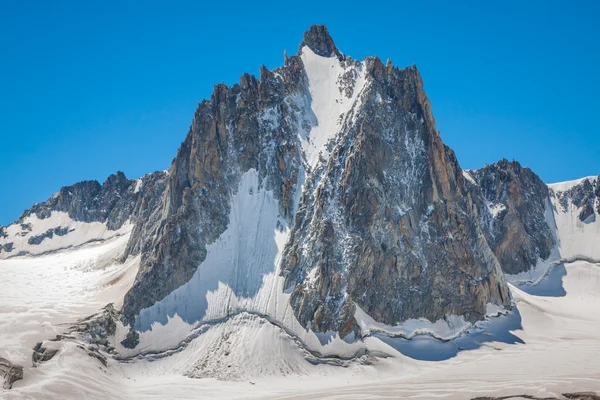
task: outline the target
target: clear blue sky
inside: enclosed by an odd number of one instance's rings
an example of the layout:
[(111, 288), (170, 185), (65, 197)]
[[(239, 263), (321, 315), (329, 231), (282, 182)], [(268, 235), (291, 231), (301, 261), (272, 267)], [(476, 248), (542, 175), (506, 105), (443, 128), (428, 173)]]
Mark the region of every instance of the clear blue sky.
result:
[(315, 1), (204, 2), (104, 1), (41, 1), (1, 0), (0, 11), (0, 225), (11, 222), (33, 203), (45, 200), (62, 186), (90, 178), (102, 182), (109, 174), (122, 169), (130, 179), (155, 170), (167, 169), (187, 131), (197, 103), (210, 96), (214, 83), (234, 84), (243, 72), (258, 73), (261, 63), (272, 69), (282, 64), (284, 49), (294, 55), (305, 30), (313, 23), (326, 23), (340, 51), (359, 59), (373, 54), (400, 66), (418, 64), (443, 140), (455, 150), (463, 169), (476, 168), (503, 158), (516, 159), (549, 182), (567, 180), (600, 173), (600, 132), (597, 121), (600, 104), (600, 1), (525, 1), (421, 2)]

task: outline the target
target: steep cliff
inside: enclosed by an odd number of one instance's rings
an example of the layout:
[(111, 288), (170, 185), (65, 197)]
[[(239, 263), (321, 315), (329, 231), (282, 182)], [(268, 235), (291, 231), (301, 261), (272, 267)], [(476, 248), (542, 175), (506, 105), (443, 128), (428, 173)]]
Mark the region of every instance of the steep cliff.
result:
[[(159, 220), (146, 220), (141, 231), (156, 232), (144, 237), (141, 267), (136, 282), (124, 300), (124, 322), (144, 330), (154, 321), (166, 321), (167, 316), (187, 314), (187, 322), (226, 315), (240, 298), (256, 298), (264, 275), (272, 271), (284, 277), (294, 315), (304, 327), (320, 332), (359, 333), (354, 318), (357, 306), (380, 322), (393, 325), (410, 318), (440, 319), (449, 314), (460, 315), (471, 321), (483, 318), (488, 303), (509, 306), (508, 290), (497, 259), (486, 242), (477, 211), (454, 153), (440, 139), (419, 72), (414, 66), (402, 70), (373, 56), (361, 62), (340, 53), (324, 26), (313, 26), (304, 36), (297, 55), (286, 58), (284, 66), (271, 71), (261, 67), (261, 79), (245, 74), (235, 86), (217, 85), (211, 99), (200, 103), (189, 131), (170, 169)], [(260, 218), (276, 220), (274, 229), (253, 240), (260, 242), (283, 243), (284, 249), (274, 248), (260, 257), (245, 247), (245, 228), (234, 228), (247, 226), (249, 216), (236, 215), (241, 196), (250, 208), (243, 211), (262, 215), (264, 201), (271, 199), (278, 205), (272, 215)], [(206, 304), (210, 292), (219, 288), (219, 282), (226, 284), (231, 292), (219, 294), (219, 305)], [(250, 251), (229, 259), (222, 254), (210, 256), (216, 245), (224, 251)], [(251, 279), (258, 273), (258, 285), (249, 291), (246, 279)], [(250, 308), (268, 314), (268, 303)], [(257, 206), (254, 195), (264, 199)]]
[(546, 214), (549, 207), (549, 190), (539, 177), (528, 168), (523, 168), (517, 161), (502, 160), (496, 163), (477, 170), (465, 172), (478, 183), (470, 190), (480, 199), (479, 206), (482, 224), (489, 244), (506, 273), (513, 274), (527, 271), (536, 266), (539, 259), (544, 260), (548, 259), (555, 244), (555, 240), (552, 227), (548, 224)]

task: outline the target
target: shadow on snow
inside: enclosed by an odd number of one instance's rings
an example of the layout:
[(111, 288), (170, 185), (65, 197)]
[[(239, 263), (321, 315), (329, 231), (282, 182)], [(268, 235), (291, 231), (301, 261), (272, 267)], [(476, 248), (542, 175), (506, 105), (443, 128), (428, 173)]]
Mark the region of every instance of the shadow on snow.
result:
[(419, 335), (410, 339), (389, 337), (383, 334), (375, 334), (374, 336), (406, 356), (414, 359), (426, 361), (440, 361), (455, 357), (460, 351), (473, 350), (492, 342), (499, 342), (509, 344), (524, 344), (524, 341), (511, 332), (517, 330), (522, 330), (521, 314), (515, 305), (512, 311), (507, 314), (491, 318), (485, 321), (478, 322), (476, 327), (470, 328), (468, 332), (454, 339), (447, 341), (443, 341), (428, 335)]

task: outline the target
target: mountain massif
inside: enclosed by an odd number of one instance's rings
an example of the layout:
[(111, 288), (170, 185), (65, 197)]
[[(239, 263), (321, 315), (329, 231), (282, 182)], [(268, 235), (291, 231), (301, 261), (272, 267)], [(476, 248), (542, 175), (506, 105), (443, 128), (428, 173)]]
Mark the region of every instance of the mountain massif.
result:
[[(262, 66), (259, 78), (245, 73), (234, 86), (216, 85), (211, 98), (198, 104), (189, 130), (169, 169), (129, 181), (120, 171), (101, 184), (91, 180), (63, 188), (45, 203), (35, 204), (14, 223), (0, 229), (0, 260), (68, 251), (93, 242), (122, 238), (125, 244), (113, 257), (118, 263), (131, 263), (136, 276), (122, 297), (110, 301), (118, 305), (79, 325), (71, 334), (99, 347), (98, 352), (129, 360), (158, 352), (165, 354), (189, 343), (207, 326), (260, 319), (285, 331), (316, 357), (331, 355), (348, 358), (373, 331), (406, 338), (422, 331), (445, 340), (499, 311), (504, 314), (513, 307), (507, 282), (538, 282), (552, 266), (567, 260), (599, 260), (600, 178), (587, 178), (566, 184), (546, 185), (532, 170), (506, 160), (471, 171), (462, 170), (453, 151), (442, 142), (417, 66), (399, 68), (374, 56), (357, 61), (339, 51), (324, 26), (314, 25), (305, 33), (297, 55), (286, 57), (284, 65), (271, 71)], [(207, 360), (186, 371), (189, 376), (224, 376), (219, 372), (207, 374)], [(418, 329), (399, 329), (409, 321), (418, 321)], [(186, 326), (169, 329), (178, 318)]]

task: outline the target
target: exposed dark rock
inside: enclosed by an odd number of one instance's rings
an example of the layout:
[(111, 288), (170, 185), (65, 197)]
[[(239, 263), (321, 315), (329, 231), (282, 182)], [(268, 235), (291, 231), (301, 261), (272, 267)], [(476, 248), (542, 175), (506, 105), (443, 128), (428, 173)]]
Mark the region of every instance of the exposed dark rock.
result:
[(39, 235), (33, 236), (28, 239), (28, 244), (33, 245), (40, 245), (43, 240), (47, 238), (52, 239), (53, 235), (62, 236), (66, 235), (70, 232), (68, 227), (62, 227), (58, 227), (49, 229), (44, 233)]
[(548, 258), (555, 242), (552, 230), (545, 218), (545, 210), (549, 202), (549, 192), (547, 187), (536, 174), (528, 168), (524, 168), (516, 161), (510, 162), (504, 159), (499, 162), (469, 173), (478, 184), (469, 188), (475, 199), (482, 200), (477, 203), (482, 224), (488, 243), (493, 250), (503, 269), (507, 273), (514, 274), (528, 270), (535, 266), (539, 258), (544, 260)]
[(121, 341), (121, 344), (126, 348), (132, 349), (136, 347), (139, 343), (139, 335), (137, 331), (135, 329), (131, 328), (127, 334), (125, 339)]
[(358, 305), (376, 320), (392, 325), (417, 316), (435, 321), (447, 314), (463, 315), (471, 321), (483, 318), (487, 302), (509, 306), (508, 290), (498, 263), (485, 241), (474, 206), (466, 189), (462, 172), (453, 152), (443, 144), (437, 131), (420, 75), (414, 66), (403, 70), (384, 66), (378, 58), (369, 58), (366, 63), (371, 85), (362, 97), (362, 109), (355, 111), (356, 124), (346, 128), (321, 176), (313, 175), (313, 179), (322, 179), (312, 198), (314, 184), (310, 186), (299, 210), (282, 265), (286, 279), (286, 286), (294, 288), (290, 300), (296, 316), (302, 324), (318, 331), (336, 330), (343, 336), (355, 330), (353, 322), (354, 304)]
[(114, 335), (116, 331), (116, 322), (120, 317), (119, 312), (115, 309), (112, 303), (105, 306), (101, 312), (88, 317), (77, 323), (74, 327), (73, 331), (82, 333), (85, 340), (92, 344), (97, 344), (106, 345), (107, 343), (106, 339), (110, 336)]
[(304, 38), (299, 47), (299, 54), (304, 46), (308, 46), (314, 53), (324, 57), (330, 57), (334, 55), (340, 59), (343, 59), (343, 55), (339, 52), (325, 25), (312, 25), (309, 30), (304, 33)]
[(12, 388), (13, 383), (19, 380), (23, 379), (23, 367), (16, 365), (12, 363), (6, 359), (0, 357), (0, 378), (2, 378), (4, 382), (2, 387), (7, 390)]
[(0, 254), (2, 251), (7, 252), (12, 252), (12, 251), (14, 247), (14, 243), (12, 242), (7, 242), (9, 243), (0, 244)]
[(66, 212), (73, 220), (85, 222), (106, 222), (110, 230), (118, 230), (130, 216), (135, 203), (131, 198), (134, 193), (134, 181), (129, 181), (121, 171), (108, 177), (102, 186), (98, 181), (84, 181), (70, 186), (64, 187), (56, 194), (44, 203), (39, 203), (24, 212), (16, 222), (20, 223), (26, 217), (35, 213), (39, 219), (48, 218), (53, 211)]
[(587, 178), (567, 191), (561, 192), (556, 194), (563, 209), (566, 213), (570, 202), (580, 210), (578, 216), (579, 220), (583, 222), (591, 222), (595, 220), (595, 212), (600, 213), (600, 176), (594, 180), (587, 179)]
[(43, 342), (39, 342), (33, 349), (32, 360), (34, 366), (42, 362), (48, 361), (54, 357), (58, 352), (58, 349), (50, 349), (43, 347)]

